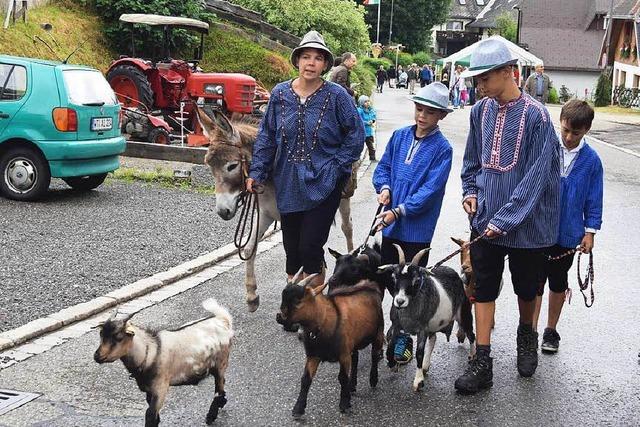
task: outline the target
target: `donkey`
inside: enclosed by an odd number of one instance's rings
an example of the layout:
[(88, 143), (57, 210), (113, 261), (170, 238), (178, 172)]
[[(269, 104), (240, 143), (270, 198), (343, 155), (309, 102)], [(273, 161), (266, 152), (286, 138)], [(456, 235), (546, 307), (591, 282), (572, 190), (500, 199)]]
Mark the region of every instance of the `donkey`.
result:
[[(245, 189), (245, 179), (252, 157), (253, 147), (258, 131), (258, 123), (248, 119), (230, 120), (222, 113), (214, 110), (211, 117), (201, 109), (197, 108), (198, 117), (204, 133), (209, 138), (210, 144), (204, 161), (210, 168), (214, 178), (216, 197), (216, 212), (223, 220), (230, 220), (235, 216)], [(256, 233), (260, 240), (272, 224), (281, 219), (276, 202), (276, 194), (273, 182), (269, 181), (264, 183), (264, 192), (258, 195), (260, 211), (260, 222), (252, 225), (248, 244), (244, 250), (244, 255), (253, 254), (245, 263), (245, 276), (246, 298), (249, 311), (254, 312), (259, 306), (259, 295), (257, 295), (257, 283), (255, 275), (255, 260), (254, 245)], [(350, 198), (342, 198), (339, 209), (342, 220), (342, 229), (346, 237), (349, 250), (353, 249), (353, 228), (351, 220)]]

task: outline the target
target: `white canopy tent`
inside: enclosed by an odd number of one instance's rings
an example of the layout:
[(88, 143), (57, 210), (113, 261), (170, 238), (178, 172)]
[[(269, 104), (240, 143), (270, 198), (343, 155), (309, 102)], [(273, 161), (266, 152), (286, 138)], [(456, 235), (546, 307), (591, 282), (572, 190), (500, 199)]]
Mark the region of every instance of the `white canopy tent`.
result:
[[(498, 35), (495, 35), (488, 38), (502, 41), (507, 45), (514, 59), (518, 59), (518, 66), (521, 76), (523, 75), (522, 68), (527, 67), (533, 67), (537, 64), (541, 64), (544, 62), (541, 59), (510, 41)], [(449, 56), (438, 61), (443, 68), (448, 64), (454, 65), (458, 62), (462, 62), (466, 65), (468, 65), (468, 58), (476, 48), (476, 46), (484, 40), (481, 40)], [(450, 85), (453, 85), (453, 79), (450, 79)]]

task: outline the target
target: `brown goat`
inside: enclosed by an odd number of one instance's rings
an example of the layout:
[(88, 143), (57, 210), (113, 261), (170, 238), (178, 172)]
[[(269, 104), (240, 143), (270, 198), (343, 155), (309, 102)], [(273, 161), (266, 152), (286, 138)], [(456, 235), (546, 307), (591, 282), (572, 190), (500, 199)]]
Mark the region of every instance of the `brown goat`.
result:
[(339, 409), (343, 412), (350, 408), (351, 393), (355, 388), (357, 377), (358, 351), (372, 344), (372, 362), (369, 381), (371, 387), (376, 387), (378, 380), (378, 363), (381, 358), (384, 341), (384, 324), (379, 287), (374, 282), (363, 281), (353, 286), (334, 289), (327, 297), (322, 292), (327, 284), (312, 287), (314, 274), (300, 281), (300, 270), (283, 290), (281, 307), (276, 320), (283, 325), (298, 323), (303, 327), (306, 362), (298, 398), (292, 411), (294, 417), (302, 417), (306, 408), (308, 391), (321, 361), (339, 362), (340, 370), (338, 378), (341, 386)]

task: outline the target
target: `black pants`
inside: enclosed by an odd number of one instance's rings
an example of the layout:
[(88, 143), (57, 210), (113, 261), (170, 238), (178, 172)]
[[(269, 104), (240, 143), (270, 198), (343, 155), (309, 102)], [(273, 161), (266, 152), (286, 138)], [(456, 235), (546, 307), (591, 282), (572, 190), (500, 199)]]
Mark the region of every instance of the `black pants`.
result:
[[(511, 248), (494, 244), (490, 240), (482, 239), (471, 246), (471, 260), (476, 282), (475, 298), (477, 302), (491, 302), (497, 300), (503, 275), (505, 257), (508, 256), (511, 275), (515, 294), (525, 301), (531, 301), (535, 299), (538, 290), (541, 273), (544, 267), (545, 257), (543, 248), (526, 249), (516, 248)], [(471, 237), (475, 238), (478, 234), (474, 232)]]
[(375, 148), (374, 137), (372, 136), (367, 136), (365, 139), (365, 143), (367, 147), (369, 158), (371, 160), (375, 160)]
[[(545, 284), (548, 278), (550, 290), (556, 293), (560, 293), (565, 292), (568, 288), (568, 273), (574, 261), (575, 253), (556, 260), (545, 260), (541, 278), (539, 283), (538, 294), (541, 297), (544, 293)], [(554, 257), (556, 257), (572, 249), (556, 245), (546, 249), (545, 254)]]
[(331, 226), (340, 203), (344, 179), (341, 179), (336, 187), (328, 197), (316, 207), (307, 211), (297, 212), (281, 215), (281, 225), (283, 237), (283, 244), (286, 255), (286, 273), (293, 276), (302, 266), (305, 274), (321, 273), (324, 265), (324, 245), (326, 244)]
[[(393, 244), (399, 245), (403, 250), (406, 262), (410, 263), (414, 256), (421, 250), (430, 247), (430, 242), (426, 243), (412, 243), (384, 237), (382, 238), (381, 253), (381, 261), (382, 265), (391, 264), (397, 264), (399, 260), (398, 257), (398, 252)], [(429, 251), (421, 258), (419, 265), (426, 268), (429, 258)]]

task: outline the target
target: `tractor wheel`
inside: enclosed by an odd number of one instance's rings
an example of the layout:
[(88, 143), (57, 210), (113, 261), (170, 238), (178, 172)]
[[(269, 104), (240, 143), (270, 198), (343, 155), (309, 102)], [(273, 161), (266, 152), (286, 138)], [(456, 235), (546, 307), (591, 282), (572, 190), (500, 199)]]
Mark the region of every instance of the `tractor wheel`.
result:
[(145, 74), (137, 67), (130, 65), (119, 65), (111, 69), (107, 74), (107, 80), (116, 94), (119, 100), (125, 107), (134, 108), (139, 108), (141, 103), (145, 105), (148, 110), (152, 110), (154, 103), (153, 91), (149, 82)]
[(149, 132), (147, 140), (151, 143), (161, 144), (165, 145), (169, 144), (170, 138), (169, 132), (165, 129), (160, 127), (155, 127)]

